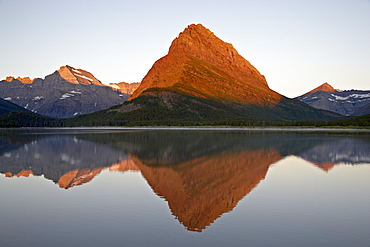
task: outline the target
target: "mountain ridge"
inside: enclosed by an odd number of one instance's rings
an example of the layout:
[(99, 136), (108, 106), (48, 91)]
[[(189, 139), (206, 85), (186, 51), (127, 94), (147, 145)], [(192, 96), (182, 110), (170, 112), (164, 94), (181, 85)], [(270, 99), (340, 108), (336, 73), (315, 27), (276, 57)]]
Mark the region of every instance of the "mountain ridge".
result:
[(121, 82), (117, 83), (110, 83), (108, 86), (115, 90), (119, 91), (126, 94), (132, 95), (135, 90), (140, 86), (140, 82), (128, 83), (124, 82)]
[(12, 77), (8, 77), (4, 80), (0, 81), (0, 97), (19, 105), (35, 113), (45, 116), (55, 118), (69, 118), (77, 115), (89, 113), (109, 108), (114, 105), (120, 104), (126, 100), (129, 95), (117, 91), (108, 86), (103, 84), (89, 72), (81, 69), (76, 69), (71, 66), (67, 65), (61, 67), (53, 73), (46, 76), (44, 79), (38, 78), (32, 80), (27, 77), (18, 79)]
[[(272, 120), (276, 121), (305, 120), (326, 120), (340, 118), (339, 114), (318, 110), (297, 100), (290, 99), (270, 89), (265, 78), (259, 71), (237, 52), (232, 45), (221, 40), (208, 29), (199, 24), (190, 25), (174, 39), (170, 46), (168, 54), (156, 61), (142, 81), (139, 87), (121, 107), (117, 107), (109, 112), (118, 112), (112, 117), (116, 120), (120, 119), (126, 122), (135, 115), (135, 120), (156, 121), (166, 119), (200, 121), (211, 120)], [(233, 113), (227, 116), (218, 114), (223, 111)], [(154, 116), (156, 111), (160, 116)]]
[(338, 91), (338, 90), (333, 88), (329, 83), (326, 82), (322, 84), (316, 88), (310, 91), (303, 95), (305, 95), (311, 93), (317, 92), (320, 91), (331, 92)]
[(345, 116), (359, 116), (363, 115), (370, 114), (370, 90), (358, 90), (354, 89), (350, 90), (344, 90), (334, 89), (329, 83), (324, 83), (318, 87), (302, 95), (295, 98), (309, 105), (318, 109), (328, 110), (334, 112), (341, 114)]
[(59, 70), (57, 70), (61, 77), (70, 83), (75, 84), (89, 85), (94, 84), (92, 85), (107, 86), (103, 84), (97, 79), (89, 72), (81, 69), (76, 69), (71, 66), (67, 65), (63, 66), (61, 66)]
[[(168, 54), (155, 62), (152, 67), (142, 81), (140, 86), (128, 100), (131, 100), (137, 97), (147, 89), (155, 87), (162, 88), (172, 87), (176, 84), (185, 85), (190, 89), (184, 92), (192, 95), (204, 98), (221, 101), (227, 103), (239, 103), (246, 104), (251, 103), (263, 106), (276, 104), (283, 96), (272, 90), (268, 86), (265, 77), (258, 72), (258, 70), (239, 54), (232, 45), (223, 41), (216, 36), (211, 31), (199, 24), (193, 24), (188, 26), (185, 30), (178, 35), (171, 44)], [(201, 94), (194, 91), (201, 91)]]
[(6, 113), (8, 113), (12, 111), (20, 111), (29, 112), (28, 110), (22, 107), (7, 100), (0, 98), (0, 115), (2, 115)]

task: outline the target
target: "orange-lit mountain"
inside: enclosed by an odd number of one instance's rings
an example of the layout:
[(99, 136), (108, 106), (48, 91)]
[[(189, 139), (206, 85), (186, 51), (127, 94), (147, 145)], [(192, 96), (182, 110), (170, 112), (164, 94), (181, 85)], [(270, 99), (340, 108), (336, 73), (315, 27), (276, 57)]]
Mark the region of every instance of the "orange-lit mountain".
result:
[(38, 78), (31, 79), (28, 77), (23, 77), (25, 78), (18, 77), (16, 78), (12, 76), (8, 76), (10, 77), (6, 77), (5, 81), (10, 82), (14, 81), (12, 80), (17, 80), (24, 84), (31, 84)]
[(223, 41), (214, 35), (211, 31), (199, 24), (195, 25), (194, 24), (189, 26), (172, 42), (167, 55), (156, 62), (142, 81), (141, 85), (133, 94), (129, 99), (134, 99), (144, 91), (149, 88), (158, 87), (165, 88), (174, 86), (177, 84), (181, 85), (180, 90), (188, 94), (204, 98), (218, 100), (229, 103), (256, 104), (263, 106), (273, 105), (279, 102), (282, 96), (269, 88), (264, 76), (254, 67), (238, 53), (232, 45)]
[(119, 91), (125, 94), (132, 95), (135, 90), (139, 87), (140, 83), (131, 83), (121, 82), (119, 83), (110, 83), (109, 86), (115, 90)]
[(254, 151), (246, 151), (227, 153), (206, 157), (200, 157), (184, 162), (173, 167), (169, 166), (157, 167), (148, 166), (135, 156), (131, 155), (132, 159), (156, 194), (164, 198), (167, 202), (173, 214), (188, 230), (200, 232), (212, 223), (223, 214), (233, 210), (239, 201), (256, 187), (265, 176), (270, 165), (276, 162), (282, 158), (280, 154), (275, 150), (258, 150)]
[(67, 66), (63, 66), (57, 71), (61, 78), (62, 78), (70, 83), (75, 84), (88, 85), (92, 85), (105, 86), (89, 72), (81, 69), (76, 69), (70, 66), (66, 65)]
[(168, 54), (156, 61), (142, 81), (140, 85), (127, 101), (120, 107), (108, 110), (106, 114), (101, 113), (88, 118), (110, 118), (114, 121), (124, 122), (176, 120), (191, 121), (244, 120), (321, 120), (336, 119), (339, 115), (329, 112), (316, 109), (298, 100), (292, 100), (270, 89), (265, 78), (260, 72), (238, 53), (232, 45), (223, 41), (217, 37), (209, 30), (200, 24), (191, 24), (171, 43)]
[(321, 91), (326, 92), (333, 92), (337, 91), (337, 90), (333, 88), (330, 84), (326, 82), (326, 83), (323, 84), (314, 89), (309, 92), (308, 92), (305, 94), (304, 95), (317, 92)]

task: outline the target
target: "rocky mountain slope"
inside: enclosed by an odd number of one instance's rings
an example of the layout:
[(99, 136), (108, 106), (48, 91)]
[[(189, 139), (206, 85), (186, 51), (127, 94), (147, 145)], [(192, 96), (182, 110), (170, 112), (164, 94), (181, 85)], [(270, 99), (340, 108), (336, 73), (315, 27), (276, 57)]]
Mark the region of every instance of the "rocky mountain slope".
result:
[(232, 45), (223, 41), (217, 37), (209, 30), (200, 24), (196, 25), (189, 25), (172, 43), (167, 55), (156, 61), (139, 86), (126, 103), (120, 109), (108, 110), (112, 112), (117, 112), (113, 119), (129, 119), (153, 121), (168, 119), (194, 120), (198, 121), (207, 120), (240, 119), (257, 120), (319, 120), (336, 118), (338, 115), (318, 110), (299, 101), (289, 99), (270, 89), (263, 75), (238, 53)]
[(0, 115), (2, 115), (6, 113), (8, 113), (12, 111), (29, 111), (24, 108), (11, 102), (4, 100), (0, 98)]
[(347, 116), (358, 116), (368, 114), (370, 114), (370, 90), (365, 91), (361, 90), (348, 90), (344, 91), (336, 89), (334, 89), (329, 83), (325, 83), (320, 86), (305, 94), (295, 98), (318, 109), (322, 109), (331, 111)]
[(187, 27), (172, 43), (166, 56), (156, 61), (151, 69), (142, 81), (141, 85), (129, 99), (135, 98), (148, 88), (156, 87), (165, 88), (173, 86), (177, 84), (181, 84), (181, 91), (199, 97), (230, 103), (256, 104), (264, 106), (276, 104), (283, 97), (269, 88), (263, 75), (238, 53), (232, 45), (223, 41), (217, 37), (209, 30), (200, 24), (196, 25), (193, 24)]
[(131, 83), (122, 82), (118, 83), (110, 83), (109, 86), (115, 90), (120, 91), (120, 92), (125, 94), (132, 95), (135, 90), (140, 86), (140, 83), (136, 82), (137, 83)]
[(120, 104), (126, 100), (129, 96), (111, 88), (103, 84), (89, 72), (68, 66), (63, 66), (52, 74), (47, 76), (43, 79), (38, 78), (36, 79), (7, 77), (6, 80), (0, 81), (0, 98), (10, 101), (38, 114), (54, 118), (67, 118), (82, 114), (85, 114), (105, 109), (114, 105)]

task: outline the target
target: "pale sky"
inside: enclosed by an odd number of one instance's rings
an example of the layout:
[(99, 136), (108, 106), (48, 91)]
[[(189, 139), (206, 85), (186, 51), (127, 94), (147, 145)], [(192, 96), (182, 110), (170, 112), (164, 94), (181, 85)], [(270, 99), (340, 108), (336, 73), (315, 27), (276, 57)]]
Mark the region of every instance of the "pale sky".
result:
[(171, 41), (191, 23), (201, 23), (224, 41), (233, 44), (239, 53), (259, 70), (266, 78), (270, 88), (288, 97), (298, 96), (326, 82), (339, 89), (346, 90), (353, 88), (357, 89), (370, 90), (370, 0), (231, 0), (227, 1), (211, 0), (171, 0), (135, 0), (129, 1), (117, 0), (0, 0), (0, 80), (7, 76), (36, 77), (43, 78), (63, 65), (68, 65), (88, 71), (105, 84), (123, 82), (140, 82), (156, 60), (167, 54)]

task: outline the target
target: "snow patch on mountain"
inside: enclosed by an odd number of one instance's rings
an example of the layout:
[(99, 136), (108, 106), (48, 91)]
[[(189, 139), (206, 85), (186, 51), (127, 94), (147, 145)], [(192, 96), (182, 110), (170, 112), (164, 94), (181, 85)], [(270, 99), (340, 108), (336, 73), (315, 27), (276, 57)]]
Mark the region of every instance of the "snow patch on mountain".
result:
[(81, 74), (81, 72), (79, 70), (72, 68), (71, 69), (73, 72)]
[(118, 89), (119, 91), (120, 87), (118, 85), (112, 84), (111, 83), (110, 87), (116, 89)]
[(370, 97), (370, 93), (367, 93), (363, 94), (352, 94), (348, 96), (344, 97), (338, 95), (332, 94), (330, 95), (332, 96), (337, 100), (343, 100), (341, 101), (347, 100), (351, 98), (368, 98)]
[(86, 79), (90, 81), (92, 81), (94, 80), (90, 78), (83, 75), (74, 74), (76, 75), (74, 76), (77, 76), (81, 78)]
[(37, 96), (33, 98), (33, 101), (37, 101), (42, 99), (44, 97), (42, 96)]
[[(337, 89), (332, 90), (332, 87), (326, 83), (315, 89), (296, 98), (316, 108), (321, 109), (332, 111), (341, 114), (345, 116), (356, 116), (370, 113), (369, 110), (366, 110), (358, 112), (357, 111), (362, 108), (366, 105), (370, 103), (370, 90), (335, 90)], [(331, 89), (331, 90), (326, 90), (327, 88)]]
[(77, 95), (81, 95), (83, 93), (76, 91), (72, 91), (68, 92), (62, 95), (60, 99), (62, 100), (66, 99), (70, 97), (73, 97)]

